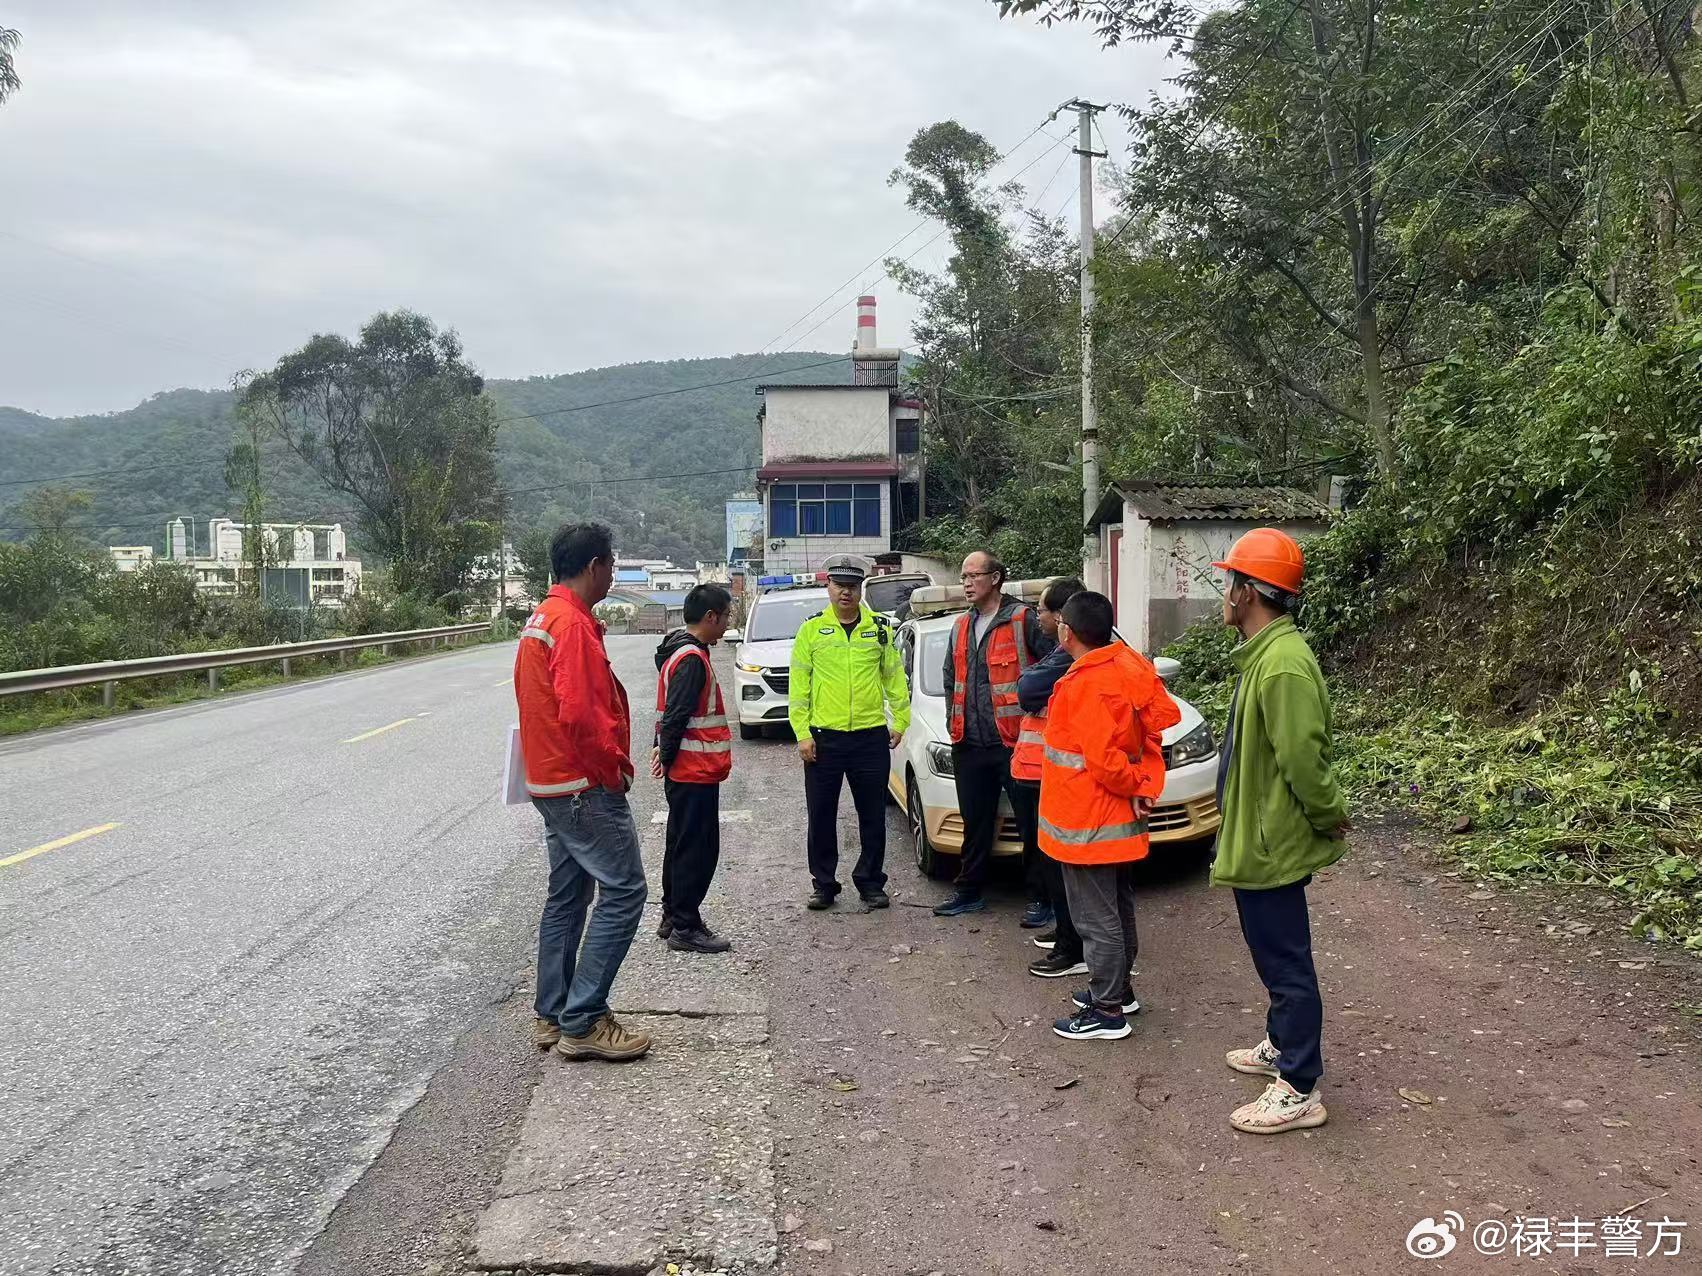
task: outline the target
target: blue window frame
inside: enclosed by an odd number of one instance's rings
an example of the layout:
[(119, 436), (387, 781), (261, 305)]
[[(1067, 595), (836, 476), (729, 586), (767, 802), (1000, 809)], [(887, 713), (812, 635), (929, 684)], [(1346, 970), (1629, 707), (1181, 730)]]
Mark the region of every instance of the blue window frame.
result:
[(769, 535), (778, 538), (789, 538), (798, 535), (797, 491), (795, 485), (776, 485), (770, 491), (769, 514)]
[(876, 484), (856, 484), (854, 500), (853, 534), (862, 537), (878, 537), (882, 534), (880, 504), (880, 486)]
[(878, 537), (882, 534), (879, 484), (875, 483), (776, 484), (769, 491), (769, 535), (778, 538), (801, 536), (841, 536)]

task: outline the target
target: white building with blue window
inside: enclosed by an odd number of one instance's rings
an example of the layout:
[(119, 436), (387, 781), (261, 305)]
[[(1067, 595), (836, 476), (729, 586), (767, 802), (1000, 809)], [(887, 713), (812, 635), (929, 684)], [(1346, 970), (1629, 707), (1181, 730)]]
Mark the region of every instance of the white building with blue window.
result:
[(763, 572), (814, 572), (828, 556), (849, 552), (870, 557), (892, 551), (894, 534), (918, 521), (924, 514), (924, 469), (921, 444), (921, 404), (902, 395), (898, 387), (900, 351), (880, 349), (875, 341), (874, 297), (863, 297), (859, 304), (859, 339), (853, 351), (852, 383), (759, 386), (762, 461), (757, 483), (764, 512)]

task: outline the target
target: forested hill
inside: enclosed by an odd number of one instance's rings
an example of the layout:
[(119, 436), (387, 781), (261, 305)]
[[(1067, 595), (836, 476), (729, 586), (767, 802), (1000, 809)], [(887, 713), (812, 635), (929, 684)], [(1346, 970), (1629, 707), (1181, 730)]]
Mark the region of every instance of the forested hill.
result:
[[(499, 432), (499, 464), (505, 489), (554, 489), (518, 493), (510, 500), (508, 522), (513, 535), (542, 523), (584, 515), (592, 497), (596, 516), (617, 528), (622, 551), (669, 556), (679, 561), (718, 556), (723, 542), (723, 501), (755, 480), (752, 472), (704, 474), (756, 465), (756, 385), (765, 381), (849, 381), (849, 360), (822, 353), (796, 353), (637, 363), (556, 376), (486, 382), (504, 420)], [(236, 512), (224, 479), (224, 456), (233, 438), (231, 393), (175, 389), (156, 395), (133, 409), (104, 415), (54, 419), (0, 406), (0, 484), (43, 476), (119, 471), (65, 481), (64, 486), (88, 491), (94, 508), (77, 519), (95, 539), (108, 543), (163, 545), (163, 524), (175, 515), (202, 519)], [(266, 450), (266, 518), (279, 521), (327, 519), (349, 522), (348, 500), (327, 491), (299, 460), (274, 441)], [(21, 508), (30, 485), (0, 486), (0, 538), (21, 538), (29, 521)], [(591, 494), (589, 480), (622, 480), (638, 475), (701, 475), (636, 482), (607, 482)]]

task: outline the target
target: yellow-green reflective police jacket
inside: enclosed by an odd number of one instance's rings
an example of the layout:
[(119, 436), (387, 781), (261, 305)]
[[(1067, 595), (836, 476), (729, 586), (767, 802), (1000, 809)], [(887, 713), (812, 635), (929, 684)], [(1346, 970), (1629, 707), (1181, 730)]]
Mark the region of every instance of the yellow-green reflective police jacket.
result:
[(804, 620), (794, 640), (789, 673), (789, 719), (800, 740), (814, 728), (847, 731), (889, 726), (888, 705), (892, 730), (906, 731), (910, 717), (908, 684), (888, 619), (864, 607), (849, 634), (831, 607)]

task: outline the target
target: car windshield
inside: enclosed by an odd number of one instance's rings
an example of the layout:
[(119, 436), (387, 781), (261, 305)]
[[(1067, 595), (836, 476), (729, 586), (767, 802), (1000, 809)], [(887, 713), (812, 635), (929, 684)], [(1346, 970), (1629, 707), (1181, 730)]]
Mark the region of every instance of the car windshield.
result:
[(825, 596), (817, 592), (792, 594), (784, 592), (773, 592), (762, 595), (754, 606), (745, 639), (752, 642), (790, 640), (794, 638), (803, 621), (826, 606)]
[(872, 610), (890, 615), (906, 602), (914, 591), (927, 582), (919, 579), (884, 579), (876, 577), (866, 581), (864, 594), (866, 603)]
[(920, 694), (932, 697), (944, 696), (944, 661), (950, 629), (939, 629), (920, 636), (914, 660), (914, 667)]

